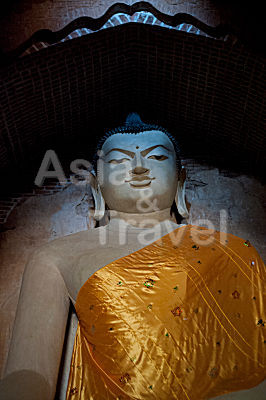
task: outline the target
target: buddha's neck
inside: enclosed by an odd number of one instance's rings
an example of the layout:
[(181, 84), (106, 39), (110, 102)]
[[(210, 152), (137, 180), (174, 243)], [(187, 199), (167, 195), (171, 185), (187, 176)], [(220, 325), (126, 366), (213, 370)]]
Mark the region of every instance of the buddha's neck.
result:
[(111, 223), (117, 220), (122, 220), (125, 224), (130, 225), (134, 227), (145, 228), (151, 228), (159, 223), (164, 222), (162, 221), (172, 220), (170, 213), (170, 208), (167, 209), (156, 211), (149, 213), (137, 213), (139, 214), (120, 212), (121, 211), (110, 210), (110, 221)]

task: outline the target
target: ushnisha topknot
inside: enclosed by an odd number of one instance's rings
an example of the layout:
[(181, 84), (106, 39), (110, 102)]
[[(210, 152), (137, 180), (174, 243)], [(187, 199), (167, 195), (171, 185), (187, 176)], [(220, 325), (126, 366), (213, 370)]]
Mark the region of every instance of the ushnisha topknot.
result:
[(126, 126), (130, 125), (132, 125), (130, 126), (147, 125), (143, 123), (138, 113), (134, 112), (130, 113), (129, 113), (126, 119), (125, 124)]
[(172, 143), (174, 147), (176, 155), (176, 159), (178, 172), (180, 172), (182, 168), (180, 158), (180, 150), (176, 140), (165, 128), (156, 124), (147, 124), (142, 121), (139, 114), (135, 112), (132, 112), (128, 114), (124, 125), (119, 126), (107, 131), (106, 132), (103, 137), (99, 140), (93, 160), (94, 171), (96, 170), (96, 166), (98, 158), (98, 154), (99, 150), (101, 150), (104, 143), (109, 137), (115, 134), (137, 134), (143, 132), (155, 130), (165, 133)]

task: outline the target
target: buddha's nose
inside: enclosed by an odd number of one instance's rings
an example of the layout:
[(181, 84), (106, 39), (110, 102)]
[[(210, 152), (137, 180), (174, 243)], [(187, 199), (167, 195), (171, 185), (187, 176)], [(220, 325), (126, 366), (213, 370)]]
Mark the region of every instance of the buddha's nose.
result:
[(142, 166), (135, 166), (132, 170), (131, 172), (134, 174), (138, 175), (140, 174), (144, 174), (149, 172), (149, 169), (146, 168)]
[(131, 174), (139, 175), (143, 174), (147, 174), (149, 171), (150, 170), (145, 167), (145, 161), (142, 156), (139, 152), (136, 152), (135, 156), (132, 163), (132, 167)]

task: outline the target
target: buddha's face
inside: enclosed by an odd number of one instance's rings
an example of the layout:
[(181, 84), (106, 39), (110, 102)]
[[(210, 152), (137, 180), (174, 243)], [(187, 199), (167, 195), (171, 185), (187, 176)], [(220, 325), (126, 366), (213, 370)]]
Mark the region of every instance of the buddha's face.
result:
[(171, 141), (165, 133), (156, 130), (135, 134), (115, 134), (109, 137), (104, 143), (98, 167), (98, 176), (102, 193), (106, 203), (110, 209), (130, 213), (153, 212), (151, 211), (162, 210), (171, 207), (177, 190), (177, 176), (176, 157), (174, 147)]

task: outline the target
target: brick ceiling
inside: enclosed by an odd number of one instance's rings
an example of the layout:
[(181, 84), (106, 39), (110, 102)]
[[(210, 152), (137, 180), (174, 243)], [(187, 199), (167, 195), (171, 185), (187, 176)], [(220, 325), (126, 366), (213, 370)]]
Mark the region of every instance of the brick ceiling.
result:
[[(139, 111), (144, 121), (157, 122), (170, 130), (180, 142), (185, 157), (194, 157), (224, 168), (230, 168), (251, 173), (261, 177), (265, 168), (265, 126), (263, 121), (265, 88), (265, 59), (257, 49), (240, 41), (235, 44), (155, 26), (138, 25), (129, 23), (64, 42), (19, 59), (1, 70), (2, 129), (0, 139), (0, 167), (4, 177), (21, 172), (34, 174), (47, 148), (54, 148), (66, 163), (77, 157), (91, 160), (96, 143), (106, 128), (121, 124), (129, 111)], [(34, 2), (14, 1), (6, 10), (5, 24), (1, 33), (2, 43), (9, 28), (16, 26), (16, 32), (5, 42), (10, 48), (25, 38), (31, 32), (21, 26), (26, 20), (35, 22), (29, 29), (36, 29), (41, 27), (48, 4), (52, 10), (46, 24), (57, 23), (60, 29), (65, 23), (62, 18), (67, 5), (70, 11), (70, 5), (77, 6), (78, 1), (38, 1)], [(227, 5), (220, 13), (221, 1), (181, 2), (160, 1), (160, 7), (162, 12), (189, 12), (202, 21), (214, 26), (234, 15)], [(87, 8), (82, 8), (84, 14), (98, 16), (106, 10), (104, 1), (86, 2)], [(61, 4), (61, 11), (56, 14), (54, 10)], [(38, 8), (40, 17), (33, 18)]]

